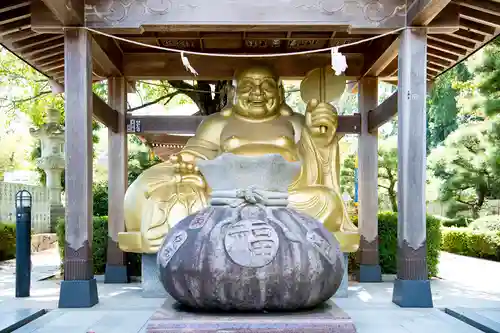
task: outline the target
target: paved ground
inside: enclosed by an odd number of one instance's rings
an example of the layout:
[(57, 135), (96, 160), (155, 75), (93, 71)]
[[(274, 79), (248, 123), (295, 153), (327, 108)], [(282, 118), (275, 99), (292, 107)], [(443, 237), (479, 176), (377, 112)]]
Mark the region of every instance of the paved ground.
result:
[[(500, 288), (495, 286), (496, 270), (500, 270), (500, 264), (480, 261), (469, 262), (470, 258), (444, 255), (440, 266), (443, 270), (440, 276), (447, 280), (432, 280), (432, 287), (435, 309), (402, 309), (391, 303), (392, 291), (392, 283), (389, 276), (386, 282), (377, 284), (360, 284), (352, 283), (349, 289), (349, 297), (345, 299), (335, 299), (335, 303), (347, 312), (354, 320), (360, 333), (372, 333), (376, 332), (393, 333), (426, 332), (453, 333), (480, 332), (472, 327), (446, 314), (440, 310), (446, 307), (460, 307), (473, 308), (496, 320), (500, 307)], [(108, 285), (98, 282), (100, 303), (91, 309), (57, 309), (57, 304), (59, 289), (59, 280), (50, 280), (34, 282), (32, 288), (32, 297), (25, 299), (15, 299), (12, 266), (2, 264), (0, 272), (0, 313), (17, 309), (53, 309), (52, 311), (20, 329), (15, 331), (21, 333), (67, 332), (76, 333), (134, 333), (143, 332), (147, 320), (163, 302), (163, 299), (141, 298), (139, 284)], [(43, 253), (45, 258), (34, 256), (33, 263), (34, 276), (41, 276), (55, 272), (58, 268), (58, 259), (53, 258), (57, 252)], [(470, 281), (480, 281), (477, 285)]]

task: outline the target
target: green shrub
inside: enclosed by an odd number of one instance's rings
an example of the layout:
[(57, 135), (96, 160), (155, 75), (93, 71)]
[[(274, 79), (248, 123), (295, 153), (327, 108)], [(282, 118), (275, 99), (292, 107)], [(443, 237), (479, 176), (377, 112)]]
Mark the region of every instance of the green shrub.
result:
[(469, 226), (470, 229), (476, 231), (485, 232), (489, 231), (494, 232), (500, 232), (500, 215), (491, 215), (489, 216), (485, 216), (477, 219), (472, 222)]
[(444, 228), (443, 231), (442, 245), (441, 249), (444, 251), (461, 255), (500, 261), (500, 233), (489, 231), (483, 232), (475, 230), (460, 228)]
[(108, 186), (107, 182), (103, 182), (99, 183), (93, 183), (93, 216), (99, 216), (103, 217), (108, 215)]
[[(379, 252), (380, 263), (383, 274), (393, 274), (397, 273), (397, 232), (398, 218), (396, 212), (379, 212), (378, 217)], [(426, 224), (427, 238), (427, 264), (430, 277), (437, 275), (437, 269), (439, 258), (439, 254), (441, 243), (441, 220), (432, 216), (427, 216)], [(350, 253), (349, 260), (350, 270), (356, 271), (359, 267), (356, 253)], [(357, 224), (357, 219), (350, 218)]]
[(470, 219), (464, 216), (459, 216), (453, 219), (445, 217), (439, 216), (434, 216), (442, 221), (442, 225), (445, 227), (466, 227), (470, 224)]
[(16, 231), (15, 224), (5, 223), (0, 222), (0, 261), (8, 260), (15, 258), (16, 246)]
[[(92, 250), (94, 274), (102, 274), (105, 272), (108, 237), (108, 216), (94, 216), (93, 221), (93, 233)], [(140, 276), (141, 257), (139, 254), (127, 254), (127, 264), (130, 275)], [(59, 242), (59, 250), (62, 258), (64, 258), (64, 248), (65, 226), (64, 219), (60, 219), (58, 222), (56, 231)]]

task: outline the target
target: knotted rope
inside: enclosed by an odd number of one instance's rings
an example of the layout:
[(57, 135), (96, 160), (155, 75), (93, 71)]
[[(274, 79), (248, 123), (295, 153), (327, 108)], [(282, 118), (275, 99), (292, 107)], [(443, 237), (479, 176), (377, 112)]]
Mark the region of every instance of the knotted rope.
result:
[(258, 189), (254, 186), (249, 186), (248, 188), (231, 190), (217, 190), (212, 192), (210, 203), (213, 206), (222, 206), (239, 207), (246, 204), (254, 204), (272, 207), (286, 207), (288, 204), (288, 192), (283, 192), (262, 190)]

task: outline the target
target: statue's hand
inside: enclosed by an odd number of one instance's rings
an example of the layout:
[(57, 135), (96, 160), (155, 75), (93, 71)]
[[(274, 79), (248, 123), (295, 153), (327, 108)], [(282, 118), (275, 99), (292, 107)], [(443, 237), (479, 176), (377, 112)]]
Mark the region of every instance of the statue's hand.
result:
[(305, 116), (306, 125), (311, 132), (312, 136), (325, 141), (326, 144), (331, 143), (336, 133), (338, 122), (338, 116), (334, 107), (327, 103), (319, 102), (315, 99), (312, 99), (307, 106)]
[(175, 172), (178, 178), (179, 182), (184, 183), (188, 183), (196, 185), (201, 187), (205, 187), (205, 183), (204, 179), (195, 163), (197, 158), (189, 154), (178, 153), (170, 156), (170, 160), (174, 166)]

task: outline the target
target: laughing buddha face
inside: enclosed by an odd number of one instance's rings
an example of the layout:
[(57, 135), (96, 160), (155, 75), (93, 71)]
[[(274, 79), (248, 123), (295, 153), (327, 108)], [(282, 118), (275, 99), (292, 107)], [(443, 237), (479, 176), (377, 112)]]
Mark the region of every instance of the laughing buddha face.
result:
[(265, 119), (278, 113), (280, 101), (278, 78), (273, 74), (271, 70), (263, 67), (254, 67), (241, 72), (236, 78), (237, 83), (236, 90), (236, 98), (234, 106), (236, 113), (242, 116), (255, 119)]

